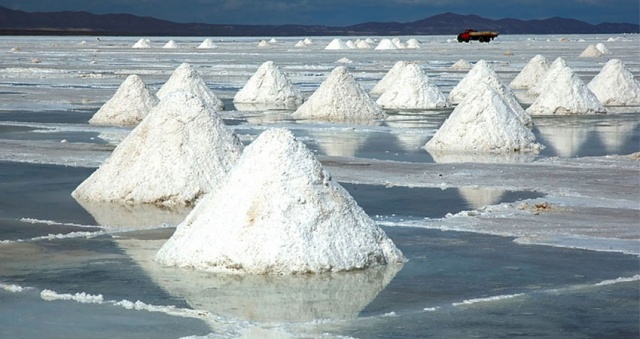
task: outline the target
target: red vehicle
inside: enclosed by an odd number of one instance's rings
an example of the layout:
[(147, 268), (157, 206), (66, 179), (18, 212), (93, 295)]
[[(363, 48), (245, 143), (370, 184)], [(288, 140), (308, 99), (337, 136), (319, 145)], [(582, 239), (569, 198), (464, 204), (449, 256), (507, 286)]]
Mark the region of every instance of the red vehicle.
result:
[(486, 31), (478, 31), (471, 29), (467, 29), (462, 33), (458, 34), (457, 40), (460, 42), (468, 42), (472, 40), (477, 40), (480, 42), (489, 42), (498, 36), (500, 32)]

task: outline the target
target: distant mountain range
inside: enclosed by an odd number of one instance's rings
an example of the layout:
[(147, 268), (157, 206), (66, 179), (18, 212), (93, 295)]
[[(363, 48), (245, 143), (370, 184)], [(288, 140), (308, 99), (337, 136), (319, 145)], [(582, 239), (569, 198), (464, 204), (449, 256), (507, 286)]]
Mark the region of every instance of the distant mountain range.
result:
[(467, 28), (498, 31), (502, 34), (559, 34), (640, 33), (640, 25), (629, 23), (603, 23), (595, 25), (573, 19), (557, 17), (540, 20), (521, 20), (508, 18), (496, 20), (489, 19), (474, 15), (461, 15), (453, 13), (444, 13), (413, 22), (402, 23), (394, 22), (370, 22), (344, 27), (334, 27), (318, 25), (238, 25), (191, 23), (179, 23), (148, 17), (143, 17), (126, 14), (114, 14), (98, 15), (81, 11), (43, 12), (28, 12), (13, 10), (0, 6), (0, 35), (121, 35), (144, 36), (320, 36), (345, 35), (455, 35)]

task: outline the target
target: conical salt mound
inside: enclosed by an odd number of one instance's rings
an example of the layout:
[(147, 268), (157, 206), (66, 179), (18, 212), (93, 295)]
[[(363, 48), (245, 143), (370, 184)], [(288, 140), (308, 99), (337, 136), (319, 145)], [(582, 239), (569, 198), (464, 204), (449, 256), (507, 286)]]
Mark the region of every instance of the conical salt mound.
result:
[(202, 42), (197, 48), (202, 49), (213, 49), (217, 48), (217, 45), (209, 38), (204, 39)]
[(453, 70), (460, 71), (467, 71), (471, 69), (472, 67), (472, 65), (467, 61), (463, 59), (460, 59), (454, 63), (450, 68)]
[(429, 151), (470, 152), (511, 153), (515, 152), (537, 152), (541, 147), (536, 141), (534, 134), (526, 128), (501, 95), (488, 85), (483, 83), (477, 83), (478, 89), (472, 92), (458, 105), (432, 138), (424, 147)]
[(325, 50), (336, 50), (349, 49), (345, 42), (338, 38), (334, 38), (325, 48)]
[(527, 63), (521, 71), (511, 82), (509, 86), (515, 89), (528, 89), (535, 85), (545, 75), (549, 68), (549, 62), (544, 56), (540, 55), (536, 55)]
[(612, 54), (612, 52), (602, 43), (597, 43), (595, 47), (603, 54)]
[(174, 49), (179, 48), (179, 45), (173, 40), (169, 40), (162, 48), (170, 49)]
[(279, 108), (294, 109), (301, 105), (303, 101), (303, 97), (299, 90), (294, 86), (280, 69), (273, 61), (267, 61), (262, 64), (240, 91), (238, 91), (234, 98), (234, 103), (244, 103), (256, 105), (267, 105), (274, 108)]
[(571, 68), (567, 66), (551, 73), (545, 79), (546, 85), (544, 90), (526, 111), (532, 115), (557, 115), (580, 114), (591, 114), (606, 113), (606, 109), (594, 94), (588, 88)]
[(398, 76), (402, 73), (402, 69), (408, 65), (409, 63), (405, 61), (397, 61), (392, 67), (375, 86), (368, 92), (372, 95), (379, 95), (385, 92), (389, 86), (393, 83)]
[(407, 39), (406, 48), (411, 49), (417, 49), (421, 48), (421, 44), (417, 39), (413, 38), (412, 38), (408, 40)]
[(594, 45), (590, 45), (578, 56), (581, 57), (599, 57), (603, 56), (603, 53), (599, 50)]
[(546, 87), (551, 83), (550, 79), (554, 78), (556, 73), (560, 71), (563, 68), (568, 67), (565, 59), (561, 57), (557, 57), (554, 61), (549, 67), (547, 71), (534, 85), (529, 88), (528, 93), (529, 95), (536, 96), (540, 95), (542, 92), (546, 91)]
[(385, 38), (386, 39), (381, 39), (381, 40), (378, 44), (374, 49), (375, 50), (393, 50), (398, 49), (396, 45), (392, 42), (392, 40)]
[(276, 129), (263, 132), (244, 152), (222, 185), (211, 194), (207, 195), (178, 227), (173, 235), (156, 254), (156, 261), (165, 265), (224, 272), (234, 272), (254, 274), (301, 274), (356, 270), (383, 265), (404, 262), (404, 257), (382, 230), (373, 222), (342, 187), (334, 181), (311, 152), (287, 130)]
[(479, 83), (485, 83), (495, 90), (499, 94), (525, 126), (532, 126), (533, 124), (531, 117), (522, 107), (517, 100), (515, 95), (512, 90), (503, 83), (492, 68), (483, 60), (479, 60), (473, 67), (471, 71), (461, 80), (457, 86), (453, 88), (449, 95), (449, 100), (461, 101), (466, 96), (470, 93), (477, 90)]
[(301, 40), (297, 42), (294, 46), (295, 47), (297, 47), (302, 48), (307, 47), (307, 43), (306, 45), (303, 40)]
[(617, 59), (611, 59), (604, 65), (599, 73), (589, 82), (587, 86), (604, 105), (619, 106), (633, 106), (640, 105), (640, 83), (634, 79), (633, 74), (629, 71), (621, 60)]
[(150, 48), (152, 47), (151, 42), (150, 40), (145, 38), (141, 38), (131, 47), (134, 48)]
[(162, 100), (170, 93), (176, 91), (185, 91), (193, 93), (197, 96), (208, 106), (212, 107), (217, 110), (224, 110), (224, 104), (209, 88), (196, 70), (189, 63), (184, 63), (175, 69), (170, 77), (164, 85), (160, 88), (156, 94), (159, 99)]
[(191, 92), (174, 92), (162, 100), (148, 115), (115, 149), (109, 158), (88, 178), (73, 191), (72, 195), (79, 200), (101, 201), (134, 204), (143, 203), (161, 205), (190, 205), (202, 195), (212, 190), (231, 168), (238, 158), (242, 150), (242, 145), (234, 133), (229, 130), (211, 107), (207, 105)]
[(381, 107), (374, 102), (365, 91), (344, 66), (337, 66), (313, 94), (294, 112), (293, 117), (300, 119), (315, 119), (339, 122), (360, 122), (369, 121), (373, 119), (384, 119), (386, 116)]
[(371, 45), (364, 40), (360, 40), (355, 44), (358, 49), (370, 49), (372, 48)]
[(450, 106), (448, 100), (436, 85), (430, 82), (428, 77), (417, 64), (412, 63), (403, 68), (401, 73), (386, 91), (376, 101), (381, 107), (391, 109), (424, 109), (445, 108)]
[(147, 87), (141, 78), (137, 75), (133, 74), (128, 76), (115, 93), (93, 116), (89, 121), (90, 124), (103, 125), (131, 126), (136, 125), (158, 104), (159, 100)]

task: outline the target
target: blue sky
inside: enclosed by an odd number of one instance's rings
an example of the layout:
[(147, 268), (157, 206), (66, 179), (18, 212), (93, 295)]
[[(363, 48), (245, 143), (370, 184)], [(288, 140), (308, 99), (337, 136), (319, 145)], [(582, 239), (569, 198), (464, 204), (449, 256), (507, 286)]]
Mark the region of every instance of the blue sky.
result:
[(493, 19), (511, 17), (525, 20), (534, 19), (543, 19), (556, 16), (572, 18), (595, 24), (603, 22), (617, 22), (640, 23), (640, 0), (634, 0), (276, 0), (272, 1), (266, 0), (0, 0), (0, 6), (32, 12), (37, 11), (83, 10), (98, 14), (117, 13), (128, 13), (143, 16), (149, 16), (179, 22), (223, 23), (232, 24), (310, 24), (344, 26), (371, 21), (384, 21), (410, 22), (445, 12), (452, 12), (460, 14), (474, 14)]

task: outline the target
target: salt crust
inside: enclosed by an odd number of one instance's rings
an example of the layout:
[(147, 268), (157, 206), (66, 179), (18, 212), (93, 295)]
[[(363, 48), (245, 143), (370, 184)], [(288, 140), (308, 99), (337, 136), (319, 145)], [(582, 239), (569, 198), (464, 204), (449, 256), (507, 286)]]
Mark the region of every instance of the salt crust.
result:
[(631, 106), (640, 105), (640, 83), (634, 79), (633, 74), (629, 71), (621, 60), (617, 59), (611, 59), (604, 65), (599, 73), (589, 82), (587, 86), (604, 105)]
[(338, 38), (334, 38), (325, 48), (325, 50), (336, 50), (349, 49), (345, 42)]
[(549, 62), (544, 56), (540, 55), (536, 55), (529, 61), (515, 78), (511, 82), (509, 86), (515, 89), (528, 89), (536, 84), (545, 75), (549, 68)]
[(303, 101), (303, 97), (301, 93), (291, 82), (273, 61), (266, 61), (257, 70), (240, 91), (238, 91), (234, 97), (234, 103), (264, 104), (270, 107), (279, 108), (294, 109), (301, 105)]
[(561, 57), (557, 57), (549, 67), (546, 73), (539, 80), (539, 81), (529, 88), (528, 93), (529, 95), (536, 96), (540, 95), (542, 92), (547, 91), (546, 88), (551, 82), (551, 78), (555, 77), (555, 73), (559, 71), (559, 70), (568, 66), (565, 59)]
[(202, 43), (196, 48), (203, 49), (214, 49), (218, 47), (210, 38), (206, 38), (206, 39), (202, 41)]
[(410, 63), (402, 69), (400, 73), (386, 91), (380, 96), (376, 102), (383, 108), (396, 109), (424, 109), (445, 108), (450, 106), (447, 99), (437, 86), (430, 81), (428, 77), (416, 63)]
[(89, 124), (127, 126), (136, 125), (158, 104), (159, 100), (147, 87), (143, 81), (138, 75), (132, 74), (127, 77), (119, 87), (115, 94), (107, 101), (103, 105), (92, 117), (89, 121)]
[(449, 99), (451, 103), (460, 103), (467, 95), (479, 89), (478, 84), (483, 83), (488, 85), (494, 89), (505, 101), (510, 107), (512, 111), (521, 121), (526, 126), (532, 126), (533, 124), (531, 117), (522, 107), (517, 100), (513, 91), (502, 82), (494, 71), (485, 60), (479, 60), (465, 76), (449, 93)]
[(382, 230), (366, 214), (340, 185), (333, 181), (309, 149), (286, 129), (272, 129), (264, 132), (246, 148), (237, 163), (219, 188), (204, 197), (157, 253), (156, 261), (165, 265), (232, 273), (267, 274), (298, 274), (346, 271), (404, 262), (404, 257)]
[(394, 82), (397, 77), (399, 77), (402, 72), (402, 69), (408, 65), (409, 63), (405, 61), (397, 61), (392, 67), (375, 86), (368, 92), (372, 95), (380, 95), (385, 92), (390, 85)]
[(150, 39), (142, 38), (141, 38), (131, 47), (134, 48), (151, 48), (152, 46), (151, 41)]
[(216, 110), (224, 110), (224, 103), (211, 91), (195, 68), (187, 63), (183, 63), (175, 69), (169, 79), (161, 87), (156, 94), (159, 99), (162, 100), (170, 93), (176, 91), (185, 91), (193, 93), (197, 96), (208, 106), (212, 107)]
[(469, 93), (451, 114), (425, 146), (428, 151), (473, 152), (510, 153), (514, 152), (537, 152), (542, 147), (536, 141), (533, 133), (525, 127), (511, 107), (499, 93), (488, 84), (480, 82), (477, 89)]
[(551, 69), (545, 77), (545, 84), (541, 93), (538, 97), (526, 111), (532, 115), (552, 115), (556, 114), (560, 115), (575, 114), (595, 114), (607, 112), (604, 106), (582, 81), (580, 78), (570, 67), (566, 66), (552, 71)]
[(603, 53), (594, 45), (590, 45), (578, 56), (581, 57), (599, 57), (603, 56)]
[(185, 92), (174, 92), (161, 101), (149, 114), (115, 149), (109, 158), (90, 176), (71, 193), (78, 200), (113, 202), (133, 204), (180, 205), (192, 205), (199, 197), (212, 190), (231, 168), (238, 159), (243, 147), (238, 138), (224, 124), (213, 108), (208, 106), (193, 93)]
[(337, 122), (365, 122), (374, 119), (384, 119), (386, 116), (381, 107), (374, 102), (365, 91), (344, 66), (338, 66), (331, 73), (321, 84), (317, 90), (293, 113), (294, 117), (300, 119), (315, 119), (332, 121)]

